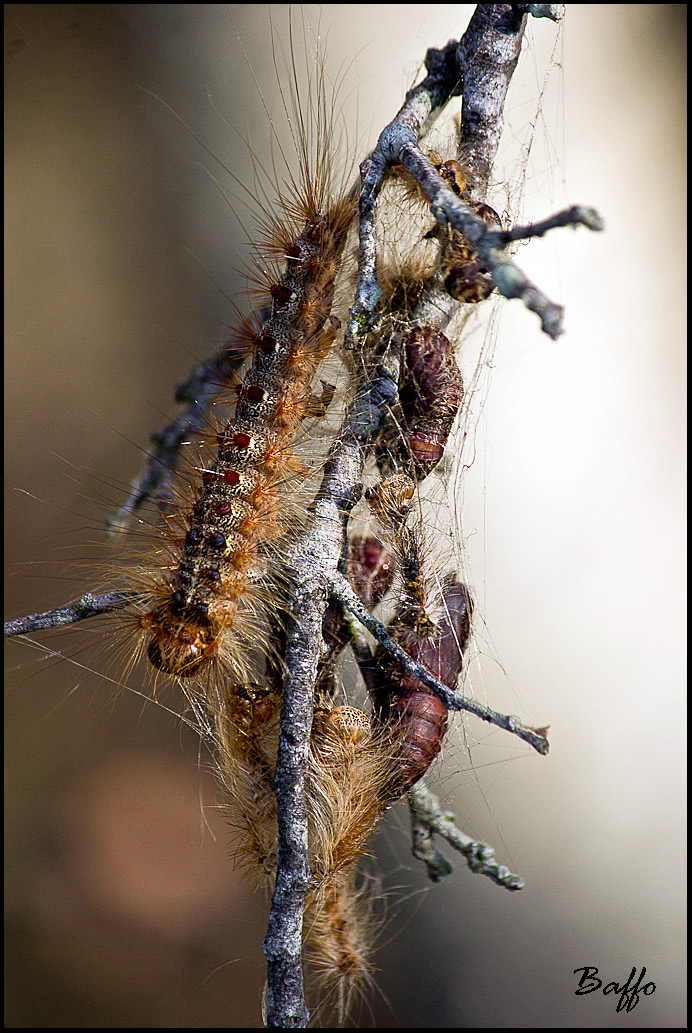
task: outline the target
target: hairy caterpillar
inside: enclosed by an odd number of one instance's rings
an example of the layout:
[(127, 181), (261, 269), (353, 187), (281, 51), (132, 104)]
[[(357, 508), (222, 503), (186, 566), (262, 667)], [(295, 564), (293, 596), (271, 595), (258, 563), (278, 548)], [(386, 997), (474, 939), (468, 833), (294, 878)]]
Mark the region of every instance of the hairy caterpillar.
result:
[(159, 669), (185, 678), (196, 674), (205, 663), (218, 657), (225, 628), (232, 626), (249, 572), (257, 561), (258, 548), (281, 536), (278, 497), (284, 483), (303, 468), (290, 445), (312, 402), (310, 387), (317, 366), (332, 344), (337, 330), (325, 328), (334, 293), (334, 283), (347, 231), (356, 211), (353, 198), (331, 199), (328, 178), (333, 156), (321, 153), (326, 144), (319, 140), (319, 166), (303, 170), (305, 194), (284, 201), (286, 211), (306, 224), (299, 235), (276, 219), (265, 232), (273, 231), (270, 247), (287, 260), (284, 274), (268, 288), (273, 311), (250, 341), (254, 362), (239, 388), (235, 416), (218, 434), (218, 458), (202, 475), (202, 488), (191, 510), (191, 522), (178, 549), (180, 556), (175, 574), (158, 588), (159, 602), (141, 617), (148, 659)]
[[(315, 966), (317, 998), (328, 1010), (335, 1009), (342, 1023), (355, 999), (371, 981), (373, 940), (376, 930), (371, 914), (375, 902), (371, 894), (356, 885), (355, 866), (384, 811), (387, 800), (385, 791), (395, 760), (389, 738), (372, 728), (364, 712), (353, 707), (324, 705), (316, 710), (311, 736), (306, 789), (308, 808), (311, 878), (305, 904), (306, 958)], [(226, 707), (220, 708), (216, 723), (221, 739), (218, 762), (225, 793), (225, 810), (236, 837), (236, 858), (258, 885), (272, 886), (276, 871), (276, 801), (270, 785), (276, 759), (280, 700), (276, 694), (256, 686), (232, 686)]]

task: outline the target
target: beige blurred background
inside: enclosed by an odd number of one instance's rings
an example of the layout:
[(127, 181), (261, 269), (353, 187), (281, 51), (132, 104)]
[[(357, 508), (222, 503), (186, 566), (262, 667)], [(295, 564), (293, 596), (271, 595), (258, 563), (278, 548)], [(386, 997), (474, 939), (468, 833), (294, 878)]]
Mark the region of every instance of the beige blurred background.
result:
[[(482, 616), (477, 695), (494, 707), (552, 727), (550, 757), (533, 757), (499, 733), (468, 723), (474, 770), (451, 744), (437, 784), (463, 829), (495, 845), (499, 858), (527, 879), (524, 892), (511, 895), (457, 863), (453, 876), (431, 888), (409, 853), (406, 814), (395, 815), (378, 842), (378, 869), (399, 899), (377, 956), (379, 990), (358, 1023), (390, 1027), (680, 1027), (684, 1015), (684, 580), (685, 104), (685, 5), (570, 5), (539, 117), (537, 102), (556, 36), (551, 22), (533, 22), (508, 105), (508, 128), (497, 177), (513, 173), (533, 120), (536, 143), (527, 170), (524, 217), (537, 219), (572, 201), (595, 205), (606, 219), (606, 234), (564, 231), (520, 250), (519, 262), (566, 310), (566, 334), (554, 345), (516, 302), (504, 306), (491, 387), (476, 433), (477, 456), (463, 494), (467, 568)], [(235, 189), (199, 141), (242, 177), (248, 177), (247, 153), (214, 108), (264, 149), (267, 121), (235, 34), (236, 28), (263, 89), (273, 84), (266, 9), (258, 5), (6, 5), (6, 430), (8, 617), (58, 605), (85, 587), (64, 569), (90, 555), (104, 513), (120, 500), (152, 431), (171, 413), (171, 386), (222, 337), (243, 262), (238, 224), (219, 188)], [(85, 649), (93, 634), (82, 629), (56, 641), (77, 663), (56, 663), (15, 642), (7, 647), (7, 1025), (11, 1027), (259, 1027), (266, 906), (231, 871), (224, 825), (214, 811), (215, 789), (194, 735), (165, 710), (88, 673), (89, 665), (113, 673), (119, 658)], [(348, 110), (367, 142), (395, 112), (426, 51), (463, 32), (472, 8), (462, 5), (325, 5), (320, 20), (332, 76), (344, 67)], [(658, 989), (630, 1013), (617, 1015), (615, 996), (575, 996), (574, 969), (588, 964), (617, 983), (642, 966)], [(287, 8), (273, 4), (274, 22), (283, 33)], [(315, 27), (321, 9), (307, 5), (305, 23)], [(172, 690), (160, 702), (176, 710)]]

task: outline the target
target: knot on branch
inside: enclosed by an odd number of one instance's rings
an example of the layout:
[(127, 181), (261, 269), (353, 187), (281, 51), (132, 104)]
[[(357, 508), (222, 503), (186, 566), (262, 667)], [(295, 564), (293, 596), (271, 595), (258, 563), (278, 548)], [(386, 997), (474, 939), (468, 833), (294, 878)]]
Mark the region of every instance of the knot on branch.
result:
[(443, 49), (431, 48), (426, 52), (425, 65), (429, 75), (417, 89), (434, 87), (439, 83), (446, 83), (445, 91), (447, 98), (461, 95), (463, 84), (458, 61), (458, 41), (451, 39)]

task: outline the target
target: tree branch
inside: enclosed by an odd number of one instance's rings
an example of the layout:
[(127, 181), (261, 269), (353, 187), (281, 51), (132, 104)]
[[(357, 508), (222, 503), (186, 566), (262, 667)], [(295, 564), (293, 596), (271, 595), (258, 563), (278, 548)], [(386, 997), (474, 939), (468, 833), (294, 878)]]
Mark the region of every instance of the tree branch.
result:
[(308, 1015), (302, 994), (302, 925), (304, 900), (310, 878), (305, 790), (308, 751), (313, 711), (313, 694), (318, 662), (323, 648), (322, 625), (331, 577), (337, 576), (346, 522), (362, 491), (360, 481), (367, 451), (387, 416), (389, 407), (396, 394), (396, 385), (387, 367), (378, 366), (371, 381), (355, 396), (326, 464), (321, 487), (314, 502), (303, 534), (287, 560), (291, 579), (289, 606), (291, 617), (286, 646), (283, 697), (277, 765), (272, 785), (277, 797), (278, 843), (276, 883), (264, 949), (268, 964), (267, 1022), (270, 1027), (289, 1028), (306, 1024)]
[(421, 780), (409, 790), (408, 801), (411, 815), (413, 843), (412, 853), (426, 864), (429, 878), (433, 881), (439, 881), (451, 872), (452, 866), (433, 845), (433, 834), (439, 834), (455, 849), (466, 857), (468, 866), (472, 871), (489, 877), (498, 884), (512, 891), (521, 890), (524, 886), (523, 879), (498, 863), (492, 848), (467, 836), (456, 827), (451, 814), (442, 811), (438, 800), (428, 789)]
[(518, 717), (500, 714), (478, 702), (454, 691), (436, 678), (423, 666), (408, 655), (391, 637), (382, 623), (368, 611), (345, 579), (335, 570), (330, 580), (330, 590), (363, 624), (373, 635), (399, 662), (403, 667), (436, 693), (449, 710), (464, 710), (484, 720), (508, 731), (527, 742), (540, 754), (545, 755), (550, 751), (547, 736), (547, 728), (531, 728), (522, 724)]
[[(477, 5), (467, 30), (459, 43), (452, 41), (442, 50), (428, 50), (425, 63), (429, 75), (407, 95), (406, 101), (394, 119), (384, 129), (371, 156), (361, 165), (360, 240), (357, 290), (345, 342), (349, 348), (377, 327), (376, 307), (382, 293), (377, 278), (377, 251), (375, 235), (377, 201), (388, 171), (395, 165), (403, 165), (428, 197), (432, 215), (441, 223), (455, 227), (475, 246), (501, 294), (508, 298), (518, 298), (540, 317), (543, 330), (555, 340), (562, 332), (562, 307), (550, 301), (515, 264), (505, 251), (506, 242), (450, 190), (418, 143), (438, 107), (461, 93), (463, 111), (459, 150), (471, 172), (471, 198), (483, 201), (502, 130), (504, 101), (518, 58), (530, 6), (527, 5)], [(575, 218), (572, 210), (571, 224), (580, 223), (595, 231), (603, 227), (599, 216), (591, 210), (587, 218)], [(539, 5), (536, 16), (560, 18), (559, 5)], [(563, 213), (546, 222), (546, 229), (565, 224)], [(515, 231), (509, 240), (537, 234)]]
[(74, 602), (58, 609), (30, 615), (4, 622), (4, 636), (9, 638), (71, 624), (101, 614), (115, 611), (138, 599), (138, 593), (132, 592), (115, 591), (103, 595), (99, 595), (88, 592)]

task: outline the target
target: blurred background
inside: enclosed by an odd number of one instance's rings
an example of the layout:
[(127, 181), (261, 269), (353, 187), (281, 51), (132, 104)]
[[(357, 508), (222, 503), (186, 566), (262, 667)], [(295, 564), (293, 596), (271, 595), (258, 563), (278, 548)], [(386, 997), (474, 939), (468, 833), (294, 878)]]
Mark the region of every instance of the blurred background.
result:
[[(406, 812), (397, 807), (377, 843), (374, 865), (394, 903), (376, 956), (378, 988), (357, 1023), (391, 1028), (685, 1026), (684, 727), (684, 454), (686, 5), (568, 5), (560, 44), (552, 22), (533, 20), (508, 100), (498, 182), (526, 173), (522, 217), (535, 220), (575, 201), (599, 208), (606, 222), (605, 234), (563, 231), (521, 249), (517, 261), (566, 312), (566, 334), (553, 344), (518, 302), (503, 305), (489, 392), (475, 431), (476, 457), (464, 486), (465, 569), (479, 604), (478, 659), (471, 674), (474, 693), (493, 707), (551, 727), (551, 755), (542, 759), (487, 728), (460, 722), (432, 782), (465, 831), (494, 845), (500, 859), (527, 880), (524, 891), (511, 895), (457, 863), (451, 877), (432, 887), (410, 854)], [(286, 5), (51, 5), (6, 5), (6, 616), (58, 606), (87, 587), (72, 565), (91, 557), (104, 515), (121, 501), (152, 431), (167, 421), (174, 384), (221, 340), (242, 280), (244, 208), (240, 190), (212, 156), (248, 183), (252, 160), (234, 128), (265, 156), (270, 133), (253, 73), (272, 108), (271, 16), (276, 37), (287, 40)], [(260, 1027), (267, 904), (233, 872), (213, 780), (194, 734), (171, 714), (179, 706), (171, 689), (154, 705), (88, 670), (117, 679), (118, 664), (86, 625), (64, 635), (35, 637), (76, 662), (60, 661), (16, 641), (8, 644), (6, 666), (6, 1024), (10, 1027)], [(294, 32), (322, 37), (330, 76), (343, 79), (344, 116), (359, 159), (400, 105), (429, 48), (461, 35), (473, 8), (467, 5), (310, 5), (294, 9)], [(657, 989), (626, 1016), (616, 1014), (616, 996), (576, 996), (575, 968), (589, 965), (619, 984), (642, 967)], [(527, 165), (520, 156), (530, 137), (535, 143)]]

